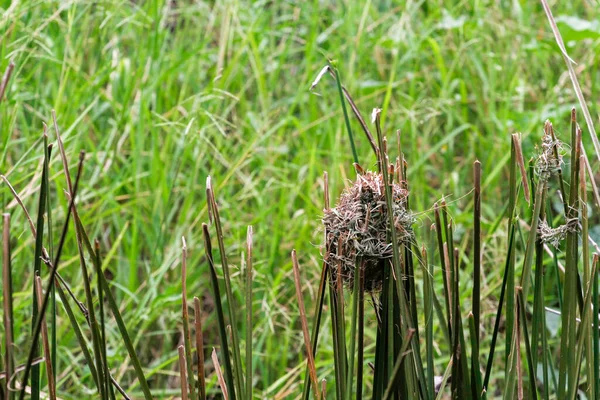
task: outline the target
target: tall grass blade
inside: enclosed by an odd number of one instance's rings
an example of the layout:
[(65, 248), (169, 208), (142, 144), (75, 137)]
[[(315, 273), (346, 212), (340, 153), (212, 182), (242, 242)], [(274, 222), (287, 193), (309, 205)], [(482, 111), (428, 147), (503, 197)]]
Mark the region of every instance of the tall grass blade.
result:
[(192, 360), (192, 351), (189, 321), (189, 317), (187, 299), (187, 245), (184, 237), (182, 237), (182, 255), (181, 253), (182, 261), (181, 279), (182, 291), (182, 313), (183, 331), (185, 355), (185, 359), (188, 371), (187, 372), (187, 383), (189, 387), (189, 393), (192, 400), (198, 399), (195, 388), (195, 383)]
[(199, 297), (194, 297), (195, 330), (196, 350), (197, 355), (198, 359), (198, 376), (199, 396), (200, 400), (206, 400), (206, 386), (205, 379), (204, 362), (205, 364), (204, 354), (203, 335), (201, 317), (201, 306)]
[(14, 346), (13, 342), (14, 334), (13, 305), (13, 291), (12, 282), (11, 259), (10, 234), (10, 214), (6, 213), (3, 216), (3, 235), (2, 233), (3, 243), (2, 277), (3, 297), (3, 313), (5, 354), (4, 355), (4, 367), (6, 372), (6, 376), (4, 388), (4, 395), (6, 400), (12, 400), (14, 393), (8, 389), (8, 382), (14, 371)]
[[(578, 368), (575, 364), (576, 350), (576, 320), (577, 306), (578, 256), (578, 233), (569, 231), (566, 237), (565, 276), (563, 310), (561, 310), (561, 354), (559, 366), (559, 387), (558, 397), (562, 399), (566, 396), (567, 385), (571, 386), (577, 378)], [(571, 155), (572, 164), (571, 171), (570, 192), (568, 201), (569, 207), (567, 220), (578, 218), (579, 167), (580, 143), (581, 134), (579, 129), (577, 129), (571, 143), (572, 148)]]
[(361, 295), (360, 291), (361, 281), (360, 277), (363, 275), (362, 271), (364, 270), (365, 264), (360, 257), (357, 257), (355, 265), (354, 282), (354, 286), (352, 300), (351, 327), (350, 332), (350, 341), (348, 357), (349, 357), (346, 385), (346, 393), (349, 394), (355, 392), (352, 390), (354, 377), (354, 368), (356, 348), (356, 334), (358, 323), (358, 308), (359, 298)]
[(184, 346), (178, 346), (178, 350), (179, 368), (180, 378), (181, 396), (182, 400), (188, 400), (188, 386), (186, 372), (187, 367), (186, 364), (186, 358)]
[[(515, 294), (514, 290), (515, 284), (515, 274), (516, 252), (508, 251), (509, 255), (506, 274), (507, 274), (506, 281), (506, 325), (510, 329), (506, 329), (505, 346), (505, 355), (504, 359), (508, 359), (509, 354), (512, 343), (512, 328), (514, 325)], [(511, 160), (509, 166), (509, 204), (508, 208), (509, 228), (509, 233), (511, 230), (511, 225), (515, 223), (514, 218), (516, 212), (516, 208), (518, 196), (517, 183), (517, 178), (518, 158), (522, 158), (518, 153), (520, 137), (516, 134), (511, 134)], [(505, 374), (505, 379), (509, 378)], [(488, 386), (484, 383), (484, 387)], [(500, 309), (503, 307), (500, 304)]]
[(518, 317), (520, 325), (520, 330), (523, 334), (523, 339), (525, 344), (526, 354), (526, 358), (528, 366), (529, 392), (529, 398), (534, 399), (538, 398), (537, 390), (536, 371), (538, 366), (534, 363), (527, 324), (527, 320), (524, 300), (521, 291), (517, 291)]
[[(49, 340), (48, 329), (45, 316), (42, 315), (41, 333), (42, 341), (42, 345), (48, 382), (48, 395), (51, 400), (56, 400), (56, 389), (53, 369), (51, 361), (51, 353)], [(43, 294), (41, 277), (39, 275), (34, 277), (34, 285), (36, 290), (38, 301), (38, 305), (41, 311)]]
[(300, 318), (305, 348), (307, 355), (307, 361), (315, 398), (316, 399), (320, 399), (319, 389), (314, 359), (309, 335), (308, 326), (302, 293), (302, 287), (296, 251), (294, 249), (291, 254), (293, 267), (294, 279), (297, 300), (300, 314)]
[[(54, 255), (54, 247), (52, 215), (51, 193), (49, 179), (50, 174), (49, 169), (50, 156), (52, 148), (52, 144), (48, 144), (48, 135), (44, 133), (44, 155), (48, 162), (44, 163), (46, 184), (47, 189), (46, 193), (47, 195), (46, 201), (47, 207), (47, 225), (49, 249), (49, 258), (52, 259)], [(57, 341), (56, 318), (56, 290), (55, 285), (52, 286), (51, 301), (51, 317), (50, 322), (51, 338), (50, 342), (51, 346), (51, 362), (54, 373), (52, 377), (55, 380), (58, 373), (56, 361), (57, 359)], [(47, 128), (44, 123), (44, 132), (47, 133)], [(52, 383), (56, 386), (56, 380)]]
[(478, 327), (475, 323), (475, 319), (473, 313), (469, 313), (468, 318), (470, 332), (471, 346), (472, 350), (471, 371), (471, 394), (473, 399), (480, 399), (482, 395), (482, 381), (481, 372), (479, 364), (479, 344), (477, 343), (478, 337)]
[[(107, 351), (106, 326), (105, 322), (104, 301), (104, 294), (101, 288), (102, 286), (100, 277), (96, 274), (97, 278), (99, 311), (101, 343), (102, 347), (102, 357), (104, 365), (104, 381), (105, 391), (109, 397), (113, 400), (115, 399), (114, 389), (111, 381), (112, 377), (110, 371), (108, 360)], [(95, 259), (97, 265), (102, 265), (100, 257), (100, 244), (98, 239), (94, 240)]]
[[(592, 277), (592, 294), (593, 308), (594, 312), (592, 317), (593, 323), (593, 361), (593, 372), (589, 378), (593, 380), (593, 384), (595, 388), (594, 393), (594, 400), (600, 399), (600, 323), (598, 310), (600, 310), (599, 282), (599, 275), (597, 267)], [(594, 259), (593, 263), (597, 265), (599, 255), (594, 253)]]
[(232, 351), (235, 365), (234, 374), (236, 389), (241, 398), (245, 398), (244, 391), (243, 374), (237, 330), (236, 316), (234, 311), (235, 307), (233, 299), (233, 294), (231, 286), (231, 280), (228, 262), (224, 243), (224, 239), (218, 207), (212, 185), (210, 175), (206, 181), (206, 192), (209, 211), (212, 216), (217, 235), (217, 240), (221, 257), (221, 261), (224, 277), (230, 324), (232, 327)]
[(248, 226), (247, 230), (246, 251), (246, 288), (245, 292), (246, 298), (246, 392), (247, 398), (251, 400), (253, 397), (253, 360), (252, 347), (253, 325), (252, 289), (253, 273), (253, 231), (252, 226)]
[(351, 147), (354, 163), (359, 164), (358, 156), (355, 144), (354, 138), (346, 105), (344, 98), (339, 70), (335, 66), (330, 64), (330, 68), (335, 72), (335, 78), (342, 108), (344, 117), (345, 124), (347, 131)]
[[(36, 223), (35, 249), (34, 260), (33, 276), (40, 275), (43, 251), (43, 242), (46, 207), (46, 202), (48, 197), (47, 192), (48, 188), (47, 183), (48, 164), (50, 153), (51, 152), (45, 149), (44, 154), (43, 168), (40, 188), (40, 192), (38, 206), (38, 213)], [(40, 396), (40, 368), (38, 364), (31, 367), (31, 400), (39, 400)], [(38, 303), (37, 294), (34, 286), (32, 289), (33, 293), (32, 297), (33, 301), (32, 320), (32, 334), (35, 334), (35, 325), (38, 318)], [(39, 357), (39, 349), (36, 342), (36, 347), (32, 347), (33, 353), (31, 359)], [(48, 135), (44, 130), (44, 136)]]
[(511, 220), (510, 227), (510, 233), (509, 237), (506, 262), (505, 263), (505, 269), (503, 275), (503, 279), (500, 296), (498, 303), (498, 310), (497, 310), (491, 342), (489, 348), (489, 352), (483, 385), (483, 393), (487, 392), (489, 382), (493, 365), (494, 356), (497, 338), (500, 330), (500, 326), (503, 304), (509, 277), (509, 271), (512, 254), (514, 250), (514, 236), (516, 223)]
[[(215, 305), (217, 310), (217, 316), (219, 331), (219, 335), (221, 342), (221, 346), (225, 365), (226, 389), (224, 392), (229, 394), (232, 400), (235, 400), (236, 396), (234, 377), (229, 352), (229, 348), (227, 339), (226, 324), (222, 306), (218, 279), (212, 253), (212, 246), (207, 224), (202, 224), (205, 246), (205, 251), (208, 262), (215, 301)], [(213, 349), (213, 361), (216, 356)]]
[(433, 274), (432, 267), (429, 266), (426, 248), (422, 247), (421, 265), (422, 267), (424, 279), (424, 303), (425, 325), (426, 361), (427, 359), (427, 377), (428, 393), (434, 393), (435, 389), (434, 382), (435, 373), (434, 368), (433, 329), (433, 294), (434, 290), (433, 285)]
[(225, 382), (220, 364), (218, 358), (217, 354), (215, 349), (213, 347), (212, 355), (211, 355), (217, 376), (219, 385), (221, 388), (224, 400), (228, 400), (229, 398), (228, 386)]
[(412, 337), (415, 333), (415, 329), (410, 328), (407, 335), (402, 342), (402, 347), (396, 360), (392, 371), (385, 391), (383, 396), (383, 400), (389, 400), (392, 396), (393, 390), (399, 376), (401, 367), (405, 357), (407, 354), (407, 349), (411, 342)]
[[(94, 266), (97, 274), (101, 281), (101, 290), (103, 290), (110, 309), (112, 313), (126, 348), (133, 364), (134, 370), (145, 399), (150, 400), (152, 396), (140, 362), (120, 312), (119, 307), (111, 291), (107, 281), (102, 271), (101, 266), (98, 262), (99, 258), (95, 256), (95, 253), (88, 236), (80, 220), (78, 215), (74, 209), (73, 215), (82, 238), (85, 248), (94, 262)], [(115, 380), (111, 378), (114, 387), (122, 394), (124, 393)]]
[[(315, 358), (318, 341), (323, 306), (328, 276), (328, 265), (327, 260), (323, 260), (321, 273), (313, 317), (313, 326), (311, 338), (311, 344), (313, 355)], [(328, 173), (325, 171), (323, 175), (324, 199), (324, 210), (328, 210), (330, 207), (329, 190)], [(304, 400), (308, 400), (310, 391), (310, 376), (307, 364), (307, 369), (305, 375), (302, 398)], [(327, 248), (325, 252), (327, 258), (328, 253)], [(323, 398), (325, 398), (325, 393), (322, 393)], [(359, 359), (359, 370), (361, 367)], [(357, 393), (357, 398), (360, 396)], [(359, 380), (361, 377), (359, 374)]]
[[(27, 360), (19, 396), (20, 400), (24, 399), (29, 376), (35, 366), (32, 367), (33, 360), (37, 357), (38, 352), (39, 336), (43, 317), (51, 291), (50, 289), (54, 282), (66, 236), (77, 190), (83, 166), (84, 157), (84, 153), (81, 151), (79, 162), (77, 176), (68, 208), (65, 222), (57, 249), (53, 265), (54, 267), (51, 272), (47, 290), (42, 303), (42, 307), (38, 309), (39, 313), (36, 315), (33, 327), (32, 342)], [(36, 256), (38, 253), (38, 237), (39, 239), (39, 254), (41, 263), (41, 241), (40, 232), (43, 232), (43, 215), (41, 215), (42, 223), (38, 219), (36, 242)], [(45, 203), (45, 193), (40, 198), (40, 203)], [(38, 375), (37, 388), (37, 394), (39, 398), (39, 377)], [(32, 376), (32, 398), (35, 389)], [(42, 186), (45, 186), (42, 179)], [(36, 295), (33, 299), (37, 299)]]
[(2, 103), (6, 90), (7, 87), (15, 67), (14, 61), (10, 61), (9, 64), (6, 69), (2, 79), (0, 82), (0, 104)]

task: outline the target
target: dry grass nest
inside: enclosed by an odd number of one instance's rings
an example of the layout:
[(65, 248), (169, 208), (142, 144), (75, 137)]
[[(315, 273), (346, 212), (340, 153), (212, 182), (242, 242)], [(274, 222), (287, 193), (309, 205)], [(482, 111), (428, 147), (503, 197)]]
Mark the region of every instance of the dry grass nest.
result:
[[(326, 235), (326, 261), (330, 267), (331, 277), (334, 283), (340, 275), (347, 287), (352, 288), (357, 260), (365, 267), (365, 291), (376, 291), (382, 288), (384, 264), (393, 256), (393, 245), (388, 238), (389, 219), (385, 193), (385, 188), (382, 175), (374, 172), (359, 174), (353, 184), (343, 192), (335, 208), (326, 210), (323, 219)], [(410, 243), (413, 237), (412, 226), (415, 220), (414, 216), (407, 208), (408, 191), (395, 182), (392, 186), (394, 228), (396, 233), (397, 245)]]

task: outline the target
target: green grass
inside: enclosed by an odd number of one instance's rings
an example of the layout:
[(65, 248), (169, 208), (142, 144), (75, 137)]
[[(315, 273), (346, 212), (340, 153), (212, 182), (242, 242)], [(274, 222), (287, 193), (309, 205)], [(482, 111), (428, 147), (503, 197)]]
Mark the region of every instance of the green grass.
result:
[[(16, 66), (0, 110), (0, 173), (6, 175), (36, 220), (44, 153), (41, 138), (43, 122), (50, 126), (54, 109), (73, 171), (80, 149), (87, 153), (77, 201), (79, 215), (91, 240), (99, 238), (102, 262), (154, 396), (167, 398), (179, 392), (177, 346), (182, 344), (180, 255), (182, 235), (186, 237), (188, 256), (187, 294), (203, 299), (205, 350), (220, 346), (201, 224), (208, 221), (205, 193), (206, 176), (211, 175), (221, 216), (237, 311), (238, 332), (245, 327), (243, 257), (247, 224), (254, 227), (253, 260), (254, 398), (301, 393), (305, 367), (304, 348), (289, 253), (297, 249), (310, 323), (321, 271), (320, 257), (323, 173), (327, 169), (332, 203), (353, 175), (353, 157), (335, 81), (325, 75), (313, 94), (308, 90), (315, 76), (329, 60), (335, 60), (343, 81), (365, 117), (377, 106), (392, 149), (396, 149), (395, 129), (401, 129), (413, 210), (419, 213), (418, 242), (429, 244), (434, 202), (445, 196), (453, 222), (455, 246), (468, 255), (472, 240), (472, 162), (480, 159), (482, 172), (481, 228), (484, 235), (481, 292), (481, 322), (489, 332), (493, 326), (505, 260), (508, 232), (506, 220), (498, 222), (508, 198), (510, 132), (522, 132), (524, 157), (532, 156), (545, 119), (552, 119), (560, 137), (569, 142), (569, 110), (577, 103), (561, 56), (548, 27), (541, 5), (535, 2), (423, 1), (400, 6), (370, 1), (363, 7), (346, 4), (228, 1), (212, 3), (147, 1), (49, 2), (0, 0), (0, 72), (13, 60)], [(2, 211), (11, 214), (16, 366), (25, 361), (30, 340), (35, 238), (30, 233), (27, 221), (5, 184), (0, 184)], [(94, 381), (58, 299), (56, 384), (61, 398), (75, 398), (94, 392)], [(599, 31), (577, 30), (558, 22), (588, 101), (598, 93)], [(134, 398), (143, 394), (112, 314), (106, 321), (107, 356), (114, 377)], [(52, 128), (49, 139), (56, 144), (49, 165), (50, 204), (55, 242), (65, 220), (68, 201), (62, 193), (67, 186)], [(71, 226), (59, 269), (79, 300), (86, 298), (74, 230)], [(327, 378), (329, 394), (334, 395), (333, 342), (330, 335), (321, 334), (315, 361), (319, 379)], [(552, 4), (554, 14), (596, 21), (600, 13), (593, 4)], [(350, 117), (360, 165), (375, 170), (375, 157), (358, 124)], [(374, 361), (376, 323), (372, 307), (366, 306), (365, 361)], [(471, 279), (461, 270), (461, 310), (471, 310)], [(435, 359), (437, 376), (445, 372), (450, 354), (442, 351)], [(515, 233), (520, 268), (528, 234)], [(208, 393), (218, 393), (217, 378), (208, 367)], [(558, 309), (558, 297), (546, 298), (544, 305)], [(501, 385), (504, 375), (499, 367), (491, 380)], [(589, 220), (591, 235), (598, 234), (593, 215)], [(323, 312), (323, 325), (331, 325), (330, 312)], [(365, 379), (365, 394), (371, 392), (372, 379)], [(435, 278), (435, 290), (441, 294), (442, 280)], [(504, 354), (504, 340), (499, 340), (498, 355)], [(240, 334), (240, 348), (244, 348), (245, 336)], [(488, 337), (479, 346), (487, 349)], [(77, 313), (80, 326), (86, 321)], [(436, 327), (436, 340), (443, 336)]]

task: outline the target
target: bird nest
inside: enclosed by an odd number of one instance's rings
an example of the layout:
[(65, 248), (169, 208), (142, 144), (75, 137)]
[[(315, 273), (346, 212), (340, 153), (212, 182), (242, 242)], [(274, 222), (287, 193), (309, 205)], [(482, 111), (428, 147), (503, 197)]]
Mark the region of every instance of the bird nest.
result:
[[(390, 219), (388, 214), (384, 183), (382, 175), (374, 172), (366, 172), (358, 175), (356, 181), (343, 192), (335, 208), (326, 210), (323, 219), (326, 235), (326, 261), (330, 267), (331, 277), (334, 282), (341, 277), (346, 286), (352, 288), (357, 259), (364, 268), (365, 290), (376, 291), (382, 288), (385, 262), (393, 256), (393, 244), (389, 235)], [(415, 219), (412, 213), (407, 208), (408, 191), (395, 182), (392, 186), (392, 209), (397, 245), (409, 243), (413, 236), (412, 225)]]

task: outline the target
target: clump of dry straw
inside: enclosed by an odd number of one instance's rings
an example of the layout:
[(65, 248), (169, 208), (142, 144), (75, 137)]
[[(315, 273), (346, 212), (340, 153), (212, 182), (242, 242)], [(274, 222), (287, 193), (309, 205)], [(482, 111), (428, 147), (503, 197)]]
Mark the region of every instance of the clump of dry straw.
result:
[[(357, 261), (365, 267), (365, 290), (376, 291), (382, 288), (384, 262), (393, 256), (393, 248), (388, 233), (390, 219), (387, 210), (383, 175), (369, 171), (357, 175), (356, 181), (343, 192), (335, 208), (325, 210), (323, 221), (326, 233), (326, 260), (330, 268), (332, 281), (336, 281), (339, 276), (348, 287), (352, 288)], [(415, 219), (413, 215), (407, 208), (408, 191), (397, 183), (392, 183), (394, 227), (398, 242), (394, 245), (409, 243), (413, 236), (412, 225)]]

